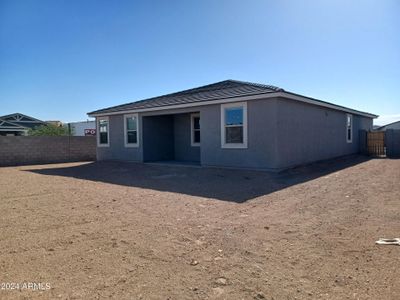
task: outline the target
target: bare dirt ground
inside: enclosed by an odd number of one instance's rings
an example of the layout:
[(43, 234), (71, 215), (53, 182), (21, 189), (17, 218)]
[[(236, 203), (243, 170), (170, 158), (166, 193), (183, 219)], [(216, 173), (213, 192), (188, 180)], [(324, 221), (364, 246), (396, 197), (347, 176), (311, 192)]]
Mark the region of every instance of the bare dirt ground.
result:
[(278, 174), (244, 171), (146, 165), (114, 162), (80, 163), (0, 168), (0, 241), (0, 283), (30, 282), (50, 284), (51, 288), (43, 291), (0, 289), (0, 299), (293, 299), (400, 299), (400, 246), (380, 246), (373, 244), (379, 237), (400, 237), (400, 160), (380, 159), (367, 160), (357, 156), (300, 168)]

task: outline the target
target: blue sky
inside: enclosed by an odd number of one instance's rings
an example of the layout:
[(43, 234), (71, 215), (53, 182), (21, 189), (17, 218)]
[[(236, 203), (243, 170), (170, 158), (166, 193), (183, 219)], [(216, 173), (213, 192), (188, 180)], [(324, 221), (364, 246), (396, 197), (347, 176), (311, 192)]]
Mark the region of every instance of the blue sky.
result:
[(19, 112), (44, 120), (61, 120), (65, 122), (85, 120), (89, 111), (227, 79), (235, 79), (277, 85), (287, 90), (384, 116), (381, 124), (400, 117), (400, 0), (327, 1), (244, 1), (229, 0), (176, 1), (28, 0), (0, 0), (0, 114)]

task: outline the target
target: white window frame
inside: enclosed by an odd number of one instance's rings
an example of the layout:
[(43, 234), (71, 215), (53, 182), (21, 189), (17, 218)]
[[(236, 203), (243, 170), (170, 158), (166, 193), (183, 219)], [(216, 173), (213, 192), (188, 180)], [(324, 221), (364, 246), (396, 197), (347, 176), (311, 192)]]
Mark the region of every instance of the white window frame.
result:
[[(108, 115), (103, 117), (98, 117), (97, 120), (96, 124), (97, 128), (97, 134), (96, 132), (97, 138), (97, 146), (100, 147), (109, 147), (110, 143), (110, 124)], [(101, 144), (100, 141), (100, 121), (101, 121), (103, 120), (107, 121), (107, 144)]]
[[(124, 115), (124, 122), (123, 127), (124, 125), (124, 143), (125, 147), (139, 147), (139, 118), (138, 114), (128, 114)], [(137, 142), (135, 143), (128, 143), (128, 139), (127, 132), (128, 132), (127, 127), (127, 119), (134, 117), (136, 120), (136, 130)]]
[(201, 142), (201, 124), (199, 129), (200, 133), (200, 143), (198, 143), (194, 142), (194, 136), (195, 138), (194, 131), (195, 131), (194, 124), (194, 118), (198, 117), (199, 118), (200, 118), (200, 114), (198, 113), (195, 113), (191, 114), (191, 146), (194, 147), (199, 147)]
[[(247, 106), (247, 102), (234, 102), (236, 103), (231, 103), (221, 104), (221, 148), (232, 149), (244, 149), (248, 147), (248, 127)], [(243, 108), (243, 143), (226, 143), (225, 120), (225, 110), (228, 108)]]
[[(346, 139), (347, 143), (352, 143), (353, 137), (353, 115), (351, 114), (346, 114)], [(350, 140), (348, 137), (348, 128), (349, 130), (348, 123), (348, 119), (350, 116)]]

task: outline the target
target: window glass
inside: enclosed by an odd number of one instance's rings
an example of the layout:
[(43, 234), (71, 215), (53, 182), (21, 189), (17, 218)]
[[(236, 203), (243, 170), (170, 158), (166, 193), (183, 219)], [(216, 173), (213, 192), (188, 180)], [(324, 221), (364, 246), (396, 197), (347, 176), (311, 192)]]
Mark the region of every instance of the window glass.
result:
[(100, 133), (100, 144), (107, 144), (108, 142), (108, 138), (107, 133), (101, 132)]
[(136, 116), (125, 116), (126, 128), (126, 135), (125, 140), (126, 144), (137, 144), (138, 140), (137, 135), (137, 126), (138, 121)]
[(127, 130), (137, 130), (137, 126), (136, 117), (128, 117), (127, 119), (126, 117), (127, 123)]
[(196, 143), (200, 143), (200, 131), (196, 130), (194, 132), (194, 141), (192, 142)]
[(347, 142), (352, 142), (352, 115), (347, 115), (346, 126), (347, 127), (346, 130), (346, 136)]
[(198, 117), (194, 117), (193, 121), (194, 125), (194, 129), (200, 129), (200, 118)]
[(133, 143), (133, 144), (137, 143), (137, 132), (135, 131), (128, 131), (127, 134), (127, 143)]
[(243, 123), (243, 109), (242, 107), (239, 107), (235, 108), (229, 108), (225, 109), (225, 125), (242, 125)]
[(107, 144), (108, 142), (108, 121), (106, 120), (99, 120), (99, 143), (102, 144)]
[(108, 121), (106, 120), (100, 120), (99, 122), (100, 132), (107, 132), (108, 128), (107, 129), (108, 125)]
[(226, 127), (225, 130), (226, 143), (243, 143), (243, 127), (241, 126), (235, 126), (233, 127)]
[(351, 117), (349, 114), (347, 117), (347, 126), (350, 127), (351, 125)]
[(243, 143), (243, 107), (234, 107), (232, 108), (226, 108), (225, 111), (225, 143), (229, 144), (230, 143), (234, 144)]
[(191, 125), (192, 126), (191, 131), (192, 146), (198, 146), (196, 145), (200, 144), (200, 117), (197, 115), (192, 115), (191, 118), (192, 118)]
[(231, 103), (221, 104), (221, 148), (247, 148), (248, 143), (247, 130), (247, 102), (237, 102), (235, 103)]

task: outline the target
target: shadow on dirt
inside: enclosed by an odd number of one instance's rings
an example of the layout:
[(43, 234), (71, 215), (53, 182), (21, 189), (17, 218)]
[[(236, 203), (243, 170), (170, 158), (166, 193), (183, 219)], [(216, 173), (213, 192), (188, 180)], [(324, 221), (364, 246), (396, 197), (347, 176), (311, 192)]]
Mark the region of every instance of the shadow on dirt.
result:
[(61, 168), (47, 168), (24, 170), (38, 174), (52, 176), (62, 176), (105, 183), (184, 194), (240, 203), (264, 195), (298, 184), (362, 163), (370, 159), (366, 156), (354, 155), (320, 162), (277, 173), (255, 171), (209, 168), (156, 165), (126, 162), (102, 161)]

